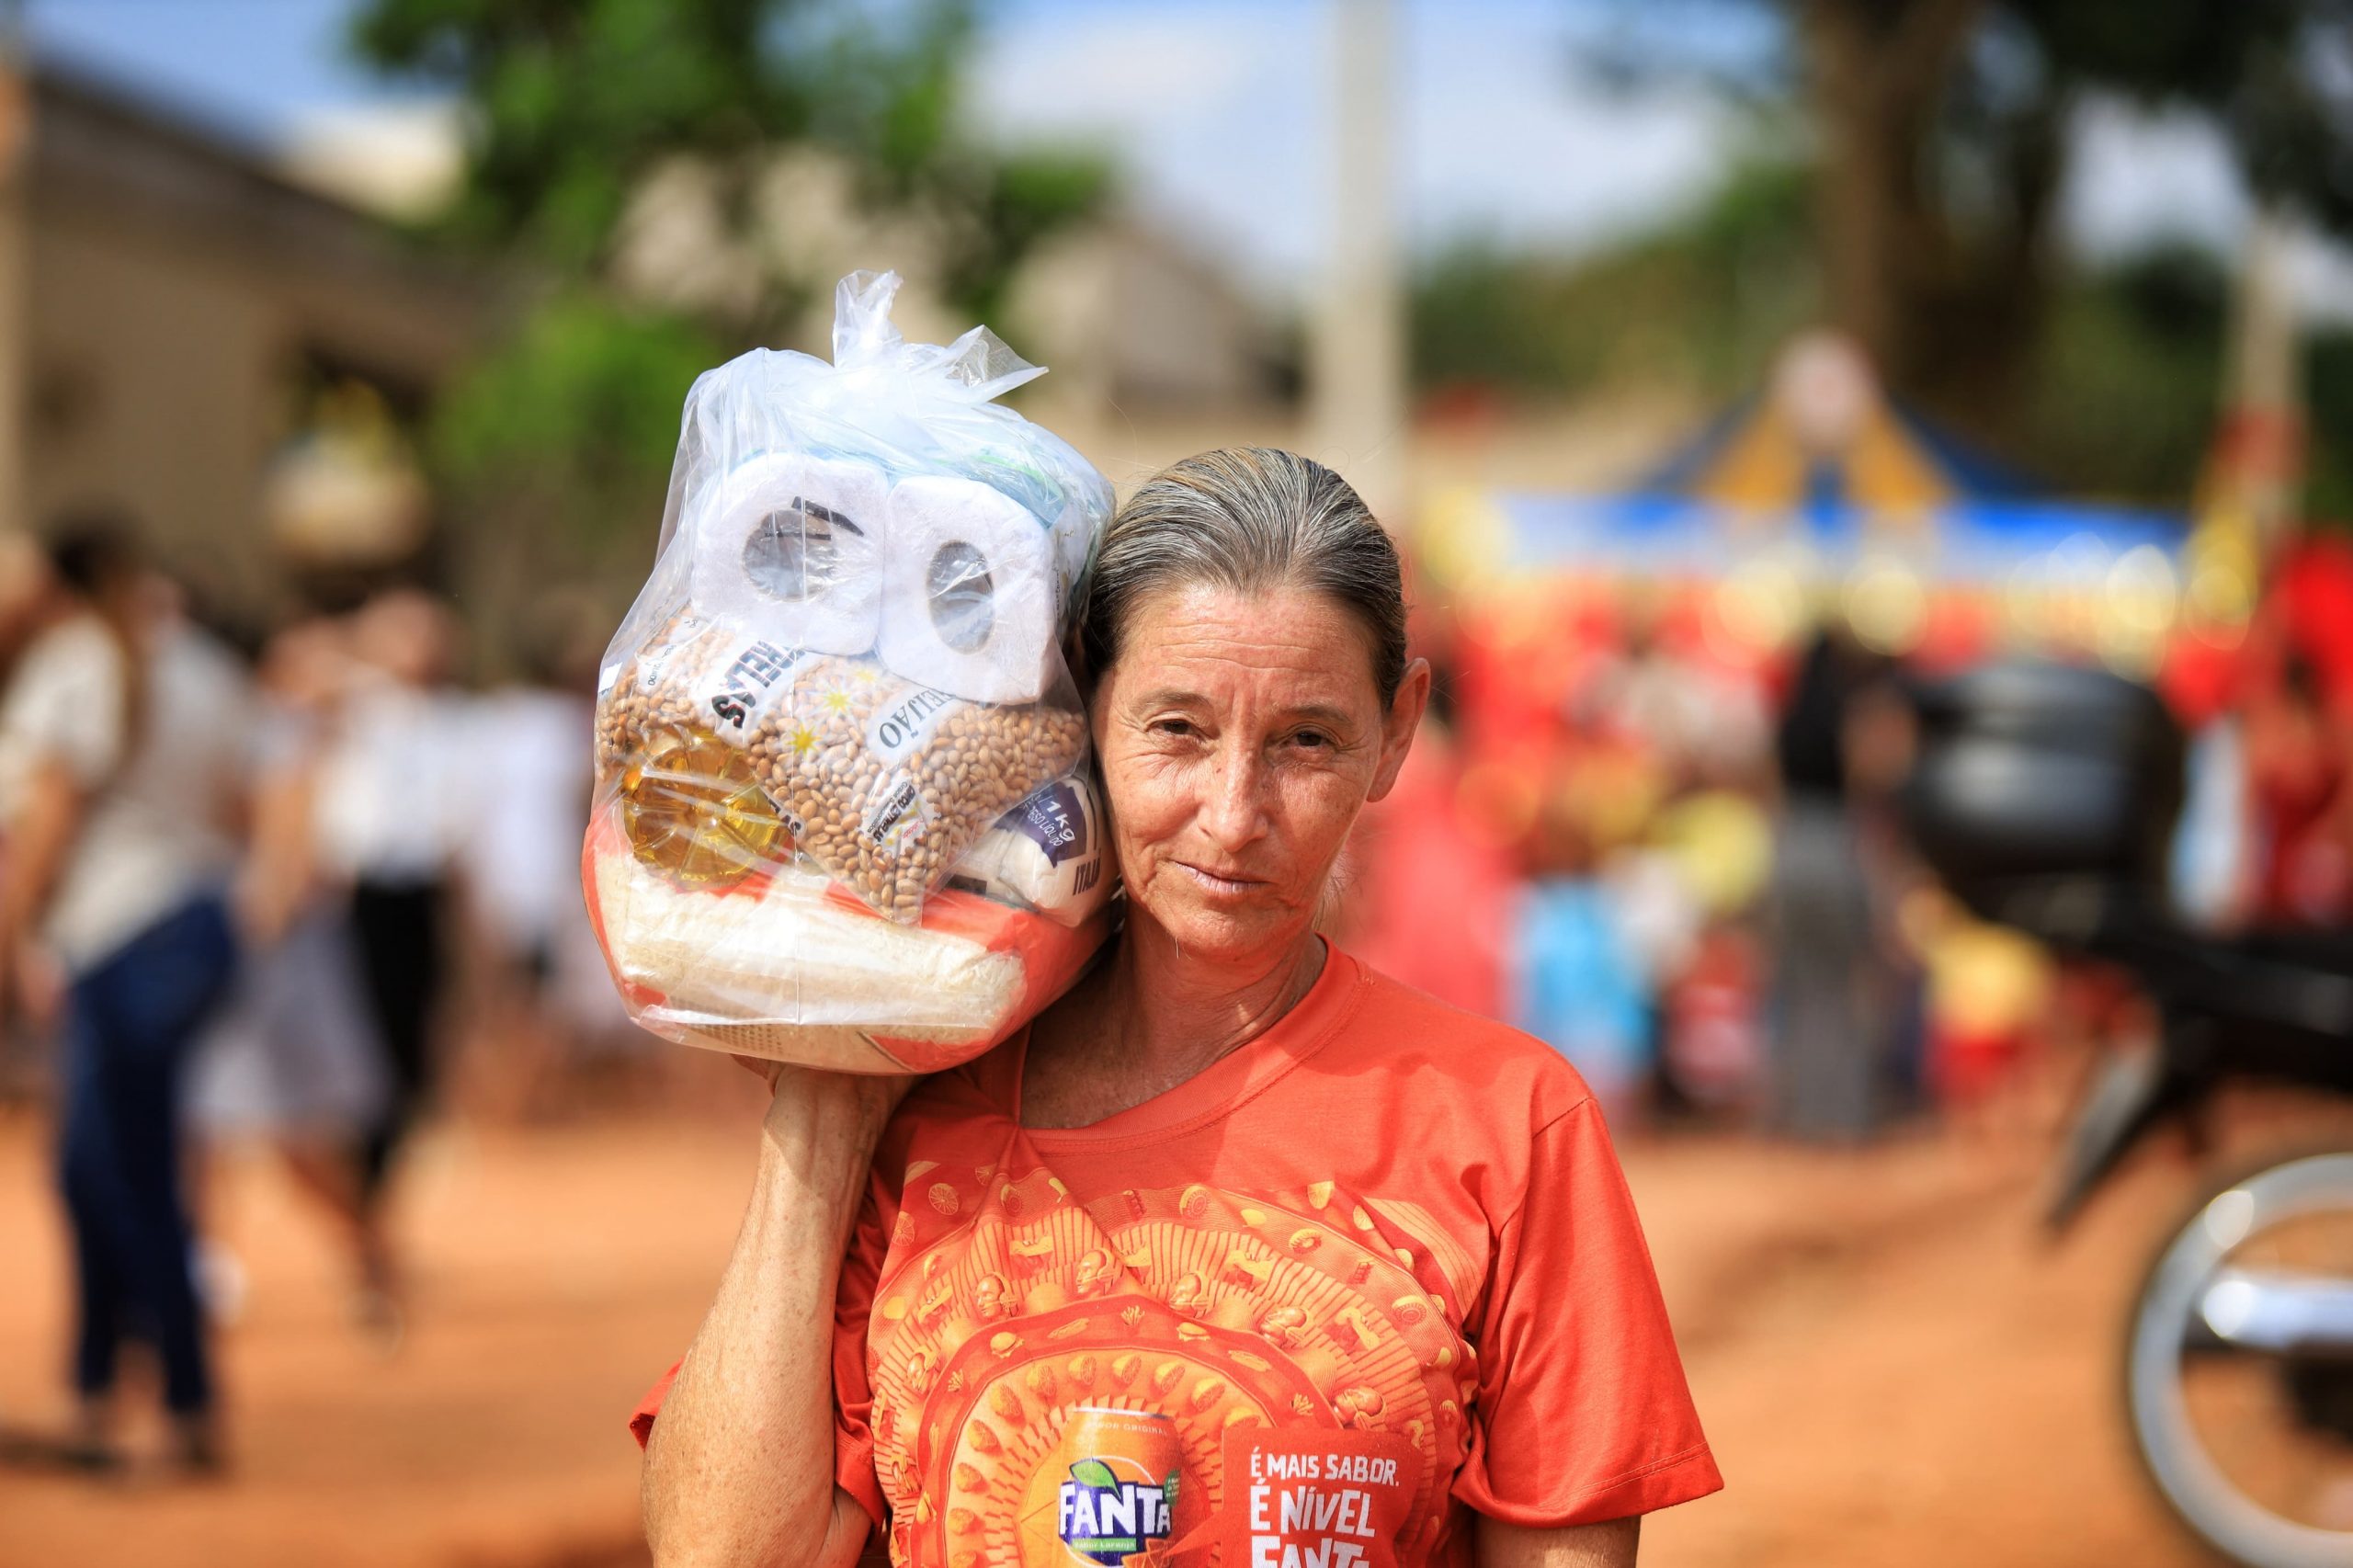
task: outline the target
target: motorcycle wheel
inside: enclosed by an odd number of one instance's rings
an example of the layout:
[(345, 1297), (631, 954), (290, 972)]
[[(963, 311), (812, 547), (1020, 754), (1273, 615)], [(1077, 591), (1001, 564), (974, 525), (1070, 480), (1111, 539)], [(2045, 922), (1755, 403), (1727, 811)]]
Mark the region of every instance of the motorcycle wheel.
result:
[(2338, 1150), (2279, 1159), (2214, 1187), (2196, 1204), (2156, 1258), (2137, 1297), (2125, 1352), (2124, 1393), (2136, 1449), (2150, 1480), (2177, 1516), (2212, 1549), (2251, 1568), (2353, 1568), (2353, 1359), (2337, 1320), (2353, 1298), (2353, 1152)]

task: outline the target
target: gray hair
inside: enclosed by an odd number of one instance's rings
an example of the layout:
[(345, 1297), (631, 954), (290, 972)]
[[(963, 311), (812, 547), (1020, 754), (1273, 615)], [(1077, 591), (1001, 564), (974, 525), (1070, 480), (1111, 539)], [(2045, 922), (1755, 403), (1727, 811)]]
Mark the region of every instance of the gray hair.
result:
[(1101, 539), (1079, 631), (1088, 667), (1099, 680), (1120, 657), (1127, 625), (1141, 604), (1161, 592), (1206, 583), (1249, 595), (1292, 586), (1328, 595), (1358, 621), (1370, 643), (1373, 680), (1385, 710), (1396, 696), (1406, 666), (1406, 612), (1400, 560), (1393, 543), (1352, 487), (1331, 469), (1291, 452), (1264, 448), (1226, 448), (1187, 458), (1155, 474), (1120, 506)]

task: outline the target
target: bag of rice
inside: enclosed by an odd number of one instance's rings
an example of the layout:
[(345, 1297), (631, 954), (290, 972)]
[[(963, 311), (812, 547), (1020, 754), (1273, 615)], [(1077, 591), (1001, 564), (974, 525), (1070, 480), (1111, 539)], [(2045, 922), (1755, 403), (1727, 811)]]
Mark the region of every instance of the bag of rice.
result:
[(607, 655), (597, 715), (597, 789), (584, 855), (584, 883), (608, 962), (636, 1020), (672, 1040), (824, 1067), (884, 1073), (935, 1071), (1001, 1040), (1068, 986), (1105, 935), (1111, 890), (1081, 709), (1062, 653), (1094, 544), (1112, 508), (1111, 487), (1072, 448), (991, 400), (1038, 374), (982, 327), (947, 347), (904, 344), (887, 318), (897, 278), (854, 273), (837, 290), (834, 361), (757, 349), (702, 376), (688, 395), (655, 566)]

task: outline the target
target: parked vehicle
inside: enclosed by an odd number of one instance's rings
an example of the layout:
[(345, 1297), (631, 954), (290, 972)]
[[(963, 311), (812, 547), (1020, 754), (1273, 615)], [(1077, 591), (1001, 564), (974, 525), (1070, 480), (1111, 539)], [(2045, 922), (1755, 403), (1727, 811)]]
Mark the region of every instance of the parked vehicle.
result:
[[(1981, 915), (2032, 934), (2064, 954), (2121, 965), (2135, 976), (2160, 1020), (2151, 1047), (2110, 1055), (2091, 1080), (2057, 1161), (2050, 1221), (2065, 1227), (2132, 1151), (2163, 1126), (2195, 1122), (2226, 1083), (2255, 1078), (2353, 1095), (2353, 931), (2216, 937), (2188, 928), (2166, 909), (2164, 869), (2182, 793), (2183, 737), (2154, 693), (2101, 671), (2005, 664), (1918, 689), (1919, 750), (1903, 804), (1917, 848), (1954, 892)], [(2343, 1568), (2353, 1563), (2353, 1147), (2282, 1152), (2210, 1186), (2164, 1243), (2136, 1298), (2123, 1348), (2122, 1399), (2136, 1449), (2153, 1483), (2177, 1517), (2213, 1549), (2253, 1568)]]

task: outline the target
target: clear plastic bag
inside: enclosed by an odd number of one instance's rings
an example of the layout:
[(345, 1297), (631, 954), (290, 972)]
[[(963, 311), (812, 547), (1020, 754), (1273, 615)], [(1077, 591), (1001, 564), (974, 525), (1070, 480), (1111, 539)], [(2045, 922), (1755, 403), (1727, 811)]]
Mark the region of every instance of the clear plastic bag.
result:
[(584, 855), (584, 883), (609, 964), (637, 1021), (671, 1039), (823, 1066), (878, 1072), (930, 1071), (1000, 1040), (1068, 985), (1104, 935), (1110, 887), (1080, 706), (1062, 653), (1091, 552), (1113, 505), (1109, 484), (1068, 445), (991, 400), (1040, 373), (980, 327), (948, 347), (905, 344), (888, 319), (896, 275), (856, 273), (837, 289), (834, 361), (757, 349), (702, 376), (688, 395), (655, 565), (605, 660), (597, 719), (597, 791)]

